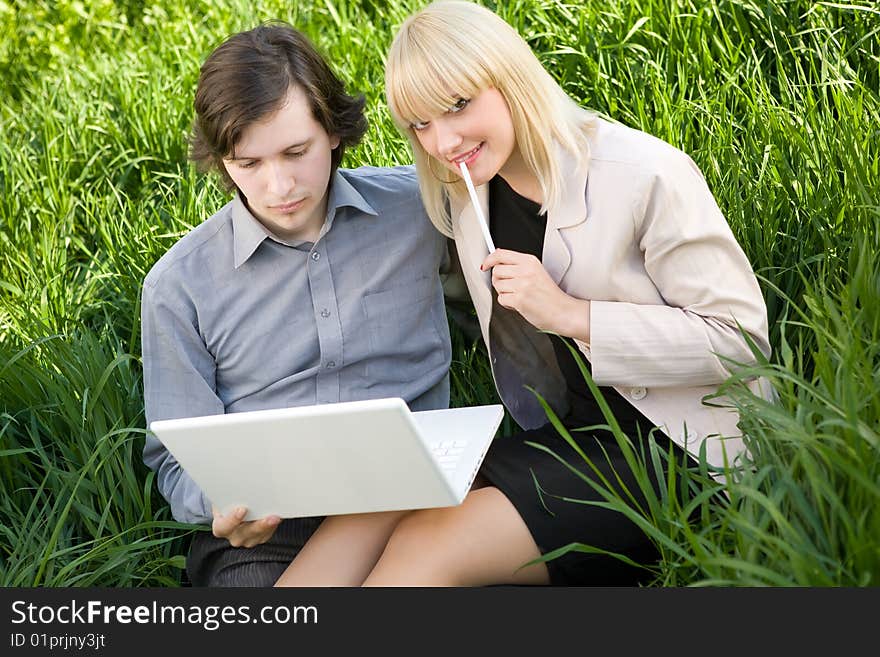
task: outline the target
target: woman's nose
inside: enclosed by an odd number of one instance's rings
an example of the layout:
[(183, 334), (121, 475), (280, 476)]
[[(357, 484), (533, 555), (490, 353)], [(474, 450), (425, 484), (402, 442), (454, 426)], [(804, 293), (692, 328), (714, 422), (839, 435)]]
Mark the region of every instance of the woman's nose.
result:
[(435, 133), (437, 149), (439, 155), (446, 159), (457, 154), (462, 142), (461, 134), (448, 123), (442, 120), (439, 120), (435, 122)]

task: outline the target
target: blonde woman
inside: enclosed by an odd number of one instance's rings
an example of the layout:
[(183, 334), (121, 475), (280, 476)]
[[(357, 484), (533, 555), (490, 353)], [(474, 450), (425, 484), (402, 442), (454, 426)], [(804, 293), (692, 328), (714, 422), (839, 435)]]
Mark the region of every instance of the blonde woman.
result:
[[(734, 411), (701, 402), (731, 375), (734, 365), (755, 360), (741, 329), (769, 356), (766, 309), (754, 274), (695, 163), (681, 151), (645, 133), (605, 121), (575, 104), (550, 76), (518, 33), (491, 11), (469, 2), (441, 1), (407, 18), (395, 37), (387, 59), (386, 92), (391, 113), (412, 146), (425, 207), (437, 229), (454, 239), (459, 262), (487, 344), (498, 394), (524, 432), (495, 440), (481, 471), (482, 479), (459, 507), (330, 519), (320, 528), (279, 584), (456, 585), (519, 584), (633, 585), (646, 581), (646, 571), (602, 553), (570, 552), (557, 559), (520, 566), (560, 547), (579, 541), (645, 564), (657, 559), (656, 552), (643, 533), (620, 513), (558, 498), (600, 499), (571, 469), (532, 444), (544, 445), (575, 467), (590, 473), (582, 458), (555, 431), (527, 385), (539, 391), (568, 428), (603, 424), (604, 419), (563, 339), (576, 345), (624, 431), (634, 440), (645, 440), (649, 432), (681, 462), (704, 454), (717, 467), (734, 461), (744, 450)], [(574, 434), (582, 451), (614, 481), (616, 475), (632, 493), (638, 489), (611, 433), (596, 429)], [(466, 162), (497, 250), (489, 253), (459, 168)]]

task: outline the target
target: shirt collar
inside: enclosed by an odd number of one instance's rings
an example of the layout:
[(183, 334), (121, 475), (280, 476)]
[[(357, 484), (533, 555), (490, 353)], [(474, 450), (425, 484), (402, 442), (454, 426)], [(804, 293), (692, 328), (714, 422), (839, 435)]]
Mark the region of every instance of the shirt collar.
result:
[(328, 210), (334, 210), (328, 213), (328, 219), (331, 224), (332, 219), (338, 209), (342, 207), (353, 207), (368, 215), (378, 216), (378, 213), (346, 178), (338, 169), (334, 174), (330, 188), (328, 204)]
[(257, 248), (270, 234), (266, 229), (251, 213), (242, 199), (239, 192), (236, 192), (232, 202), (231, 212), (232, 216), (234, 255), (234, 267), (237, 268), (247, 261)]
[[(296, 244), (280, 241), (253, 216), (242, 199), (240, 193), (236, 192), (231, 207), (234, 238), (234, 267), (237, 268), (249, 259), (264, 240), (269, 238), (291, 246)], [(353, 207), (368, 215), (378, 216), (377, 212), (347, 179), (336, 169), (331, 182), (325, 222), (320, 234), (321, 237), (330, 230), (338, 210), (343, 207)]]

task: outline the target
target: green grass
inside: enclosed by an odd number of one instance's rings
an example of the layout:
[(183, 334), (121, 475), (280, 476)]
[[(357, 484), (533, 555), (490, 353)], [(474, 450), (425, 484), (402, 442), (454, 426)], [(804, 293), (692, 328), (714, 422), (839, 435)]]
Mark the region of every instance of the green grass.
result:
[[(751, 373), (768, 376), (780, 396), (775, 406), (738, 394), (754, 467), (730, 474), (726, 503), (713, 496), (710, 475), (675, 468), (660, 492), (639, 510), (591, 476), (589, 464), (575, 464), (606, 495), (603, 502), (640, 522), (664, 554), (655, 572), (657, 585), (879, 585), (880, 575), (880, 211), (880, 14), (873, 3), (619, 0), (560, 3), (538, 0), (497, 3), (498, 12), (518, 28), (570, 95), (607, 116), (650, 132), (692, 154), (759, 276), (768, 306), (774, 355)], [(201, 60), (227, 35), (273, 17), (289, 20), (309, 34), (351, 87), (367, 95), (370, 130), (363, 144), (349, 153), (344, 165), (408, 163), (408, 151), (385, 109), (382, 95), (383, 57), (395, 27), (417, 3), (357, 0), (303, 2), (0, 1), (0, 317), (0, 585), (176, 586), (191, 528), (174, 523), (140, 457), (144, 429), (138, 317), (138, 289), (147, 270), (171, 244), (225, 201), (217, 181), (197, 176), (185, 158), (192, 98)], [(453, 401), (456, 405), (496, 401), (483, 348), (454, 329)], [(634, 447), (633, 468), (653, 468), (664, 455)]]

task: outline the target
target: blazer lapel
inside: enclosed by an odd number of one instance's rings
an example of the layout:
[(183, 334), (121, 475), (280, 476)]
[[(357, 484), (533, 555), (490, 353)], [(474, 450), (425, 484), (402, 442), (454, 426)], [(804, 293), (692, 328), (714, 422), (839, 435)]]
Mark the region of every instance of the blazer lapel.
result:
[[(589, 157), (576, 157), (557, 144), (556, 155), (563, 171), (568, 173), (564, 176), (562, 199), (554, 206), (549, 208), (542, 257), (544, 267), (558, 285), (571, 265), (571, 254), (560, 233), (563, 229), (579, 225), (587, 220), (586, 186), (589, 164)], [(464, 270), (479, 273), (479, 266), (488, 254), (475, 211), (470, 200), (451, 200), (451, 211), (457, 246)], [(491, 272), (482, 272), (483, 284), (473, 291), (481, 298), (473, 300), (491, 310)], [(488, 217), (488, 185), (484, 184), (475, 188), (484, 216)]]
[(558, 204), (549, 208), (542, 257), (543, 265), (558, 286), (571, 264), (571, 254), (562, 237), (561, 230), (581, 224), (587, 220), (586, 187), (589, 164), (589, 157), (577, 158), (557, 144), (556, 149), (556, 156), (565, 175), (562, 196)]
[[(481, 284), (471, 286), (472, 299), (476, 307), (485, 311), (487, 318), (491, 313), (491, 272), (481, 272), (479, 268), (488, 253), (476, 213), (469, 199), (463, 201), (451, 199), (451, 212), (455, 241), (463, 271), (468, 278), (476, 278), (475, 282)], [(488, 184), (474, 187), (484, 214), (488, 219)]]

